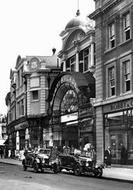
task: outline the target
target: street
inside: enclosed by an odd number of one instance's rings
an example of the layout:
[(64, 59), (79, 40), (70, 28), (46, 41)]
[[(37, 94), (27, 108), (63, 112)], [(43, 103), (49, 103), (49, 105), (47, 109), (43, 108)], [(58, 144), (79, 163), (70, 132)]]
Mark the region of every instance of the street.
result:
[(23, 190), (30, 190), (28, 189), (37, 190), (87, 190), (110, 190), (114, 189), (121, 190), (128, 190), (132, 189), (132, 183), (128, 183), (124, 182), (109, 180), (103, 178), (100, 179), (86, 176), (82, 176), (78, 177), (71, 174), (64, 173), (54, 174), (50, 171), (47, 171), (43, 173), (34, 173), (32, 169), (28, 169), (28, 171), (23, 171), (23, 169), (21, 166), (4, 164), (0, 163), (0, 189), (5, 190)]

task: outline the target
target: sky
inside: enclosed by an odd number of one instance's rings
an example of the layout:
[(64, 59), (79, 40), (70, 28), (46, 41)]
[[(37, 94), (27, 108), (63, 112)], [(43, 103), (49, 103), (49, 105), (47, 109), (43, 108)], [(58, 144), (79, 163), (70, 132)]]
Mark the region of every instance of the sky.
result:
[(95, 5), (94, 0), (1, 0), (0, 3), (0, 66), (1, 64), (0, 73), (0, 114), (7, 114), (7, 108), (5, 104), (5, 98), (7, 94), (10, 90), (10, 69), (15, 69), (17, 57), (19, 55), (22, 57), (33, 55), (47, 56), (52, 55), (52, 48), (55, 47), (58, 53), (61, 49), (62, 45), (62, 41), (59, 35), (64, 30), (66, 25), (76, 14), (77, 9), (79, 7), (81, 15), (84, 18), (95, 10)]

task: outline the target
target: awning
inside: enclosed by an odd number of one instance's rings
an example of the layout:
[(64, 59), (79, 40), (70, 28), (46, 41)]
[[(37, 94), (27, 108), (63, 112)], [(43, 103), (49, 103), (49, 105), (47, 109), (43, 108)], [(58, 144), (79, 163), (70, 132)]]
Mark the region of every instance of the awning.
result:
[(0, 140), (0, 146), (5, 146), (4, 142), (5, 144), (5, 140), (1, 139)]

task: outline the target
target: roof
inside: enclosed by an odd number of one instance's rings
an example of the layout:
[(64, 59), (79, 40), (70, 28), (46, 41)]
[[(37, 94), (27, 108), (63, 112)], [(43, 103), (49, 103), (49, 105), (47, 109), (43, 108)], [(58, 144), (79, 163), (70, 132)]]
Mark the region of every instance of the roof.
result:
[(92, 22), (89, 18), (85, 18), (81, 17), (79, 12), (75, 14), (77, 15), (69, 21), (66, 26), (65, 29), (66, 30), (77, 28), (80, 27), (78, 28), (88, 27), (88, 29), (93, 29), (93, 27), (94, 27), (92, 23), (93, 21)]

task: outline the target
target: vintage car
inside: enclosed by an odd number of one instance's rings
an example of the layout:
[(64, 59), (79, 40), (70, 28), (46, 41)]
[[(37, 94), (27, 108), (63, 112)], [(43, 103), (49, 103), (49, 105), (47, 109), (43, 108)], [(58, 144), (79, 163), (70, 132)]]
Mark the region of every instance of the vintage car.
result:
[(58, 158), (52, 159), (51, 160), (51, 156), (52, 152), (51, 149), (40, 149), (37, 153), (31, 152), (27, 152), (25, 153), (25, 157), (22, 161), (23, 169), (26, 171), (28, 167), (33, 168), (35, 172), (38, 172), (40, 169), (41, 173), (42, 171), (43, 173), (46, 168), (51, 169), (54, 173), (58, 173)]
[(60, 171), (64, 169), (68, 171), (72, 171), (75, 175), (85, 174), (92, 175), (97, 177), (101, 177), (103, 173), (103, 168), (102, 164), (95, 164), (90, 158), (79, 156), (78, 157), (71, 155), (65, 155), (61, 154), (60, 156), (59, 154), (59, 169)]
[(82, 173), (85, 174), (91, 175), (97, 177), (101, 177), (103, 173), (103, 164), (97, 163), (94, 162), (91, 158), (84, 156), (79, 156), (79, 159), (82, 170)]
[(59, 171), (62, 171), (64, 169), (68, 171), (72, 171), (75, 175), (80, 175), (81, 173), (81, 169), (82, 169), (80, 164), (79, 159), (72, 155), (68, 155), (60, 154), (59, 157)]

